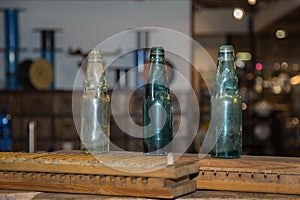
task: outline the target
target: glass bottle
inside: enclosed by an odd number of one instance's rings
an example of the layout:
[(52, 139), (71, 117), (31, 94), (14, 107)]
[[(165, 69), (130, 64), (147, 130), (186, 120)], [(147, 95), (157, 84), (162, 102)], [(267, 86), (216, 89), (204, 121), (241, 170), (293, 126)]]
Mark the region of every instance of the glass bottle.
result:
[(81, 104), (81, 130), (80, 134), (81, 142), (81, 149), (83, 153), (90, 153), (95, 154), (104, 153), (109, 151), (110, 135), (110, 98), (107, 92), (105, 73), (103, 65), (102, 52), (99, 50), (91, 50), (88, 55), (88, 62), (86, 72), (86, 76), (84, 84), (84, 93), (82, 97)]
[(152, 155), (165, 155), (172, 151), (173, 126), (173, 118), (172, 114), (173, 110), (168, 83), (166, 72), (165, 56), (163, 47), (152, 47), (150, 54), (150, 67), (149, 72), (148, 81), (146, 85), (145, 96), (143, 104), (143, 125), (144, 127), (143, 132), (144, 136), (143, 143), (144, 153)]
[(211, 152), (211, 157), (220, 158), (237, 158), (241, 156), (242, 150), (242, 111), (241, 98), (239, 94), (238, 85), (238, 79), (236, 73), (236, 69), (234, 59), (234, 51), (232, 45), (224, 45), (219, 48), (218, 55), (218, 62), (215, 77), (214, 93), (211, 99), (211, 145), (214, 145)]

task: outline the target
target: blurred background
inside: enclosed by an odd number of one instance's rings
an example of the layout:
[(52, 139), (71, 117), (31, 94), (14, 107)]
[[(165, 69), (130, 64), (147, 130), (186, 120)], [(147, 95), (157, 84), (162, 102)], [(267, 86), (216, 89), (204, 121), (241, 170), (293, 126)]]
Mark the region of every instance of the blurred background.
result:
[[(72, 113), (72, 91), (80, 92), (83, 86), (74, 84), (77, 74), (82, 72), (80, 67), (89, 49), (93, 48), (99, 43), (118, 33), (142, 27), (159, 27), (175, 30), (192, 38), (202, 46), (175, 40), (174, 46), (180, 44), (184, 57), (194, 61), (190, 63), (168, 51), (166, 55), (170, 71), (169, 76), (170, 87), (177, 93), (174, 97), (174, 129), (184, 133), (181, 141), (177, 145), (189, 146), (186, 152), (198, 152), (209, 125), (210, 117), (210, 90), (212, 86), (206, 79), (213, 80), (215, 65), (208, 64), (203, 66), (203, 56), (202, 47), (207, 51), (212, 60), (216, 63), (218, 47), (223, 44), (232, 44), (235, 50), (240, 93), (243, 101), (243, 153), (250, 155), (288, 156), (300, 156), (300, 38), (300, 2), (296, 0), (163, 0), (90, 0), (86, 1), (72, 0), (21, 0), (1, 0), (0, 5), (0, 105), (2, 110), (1, 119), (1, 151), (29, 151), (29, 142), (30, 124), (34, 126), (36, 137), (36, 151), (50, 151), (64, 149), (78, 149), (80, 143), (73, 117), (79, 119), (79, 113)], [(104, 61), (112, 66), (106, 73), (108, 87), (111, 92), (118, 81), (120, 85), (120, 102), (119, 115), (111, 118), (111, 141), (120, 148), (132, 151), (141, 151), (141, 140), (127, 135), (114, 123), (117, 119), (127, 124), (129, 119), (124, 114), (123, 99), (130, 98), (129, 108), (131, 117), (137, 124), (141, 124), (142, 117), (141, 108), (144, 93), (142, 89), (138, 89), (145, 81), (145, 71), (136, 70), (127, 74), (126, 79), (120, 79), (125, 73), (148, 61), (148, 45), (161, 40), (160, 32), (151, 29), (139, 29), (129, 33), (125, 39), (103, 49)], [(194, 135), (190, 132), (194, 106), (199, 106), (200, 112), (199, 128), (192, 144), (184, 144)], [(177, 76), (172, 73), (173, 69), (178, 70), (192, 85), (193, 91), (186, 87)], [(191, 91), (197, 95), (197, 102), (193, 102), (190, 97)], [(207, 69), (205, 74), (199, 73), (203, 68)], [(134, 90), (132, 97), (127, 96)], [(111, 61), (116, 55), (118, 59)]]

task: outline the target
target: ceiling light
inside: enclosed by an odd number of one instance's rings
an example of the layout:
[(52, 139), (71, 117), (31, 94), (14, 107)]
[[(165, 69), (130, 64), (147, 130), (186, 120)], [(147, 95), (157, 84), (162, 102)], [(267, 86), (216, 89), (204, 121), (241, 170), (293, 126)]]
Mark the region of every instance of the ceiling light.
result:
[(239, 7), (235, 8), (234, 7), (233, 14), (234, 18), (238, 20), (242, 20), (244, 16), (245, 12), (243, 8), (237, 8)]

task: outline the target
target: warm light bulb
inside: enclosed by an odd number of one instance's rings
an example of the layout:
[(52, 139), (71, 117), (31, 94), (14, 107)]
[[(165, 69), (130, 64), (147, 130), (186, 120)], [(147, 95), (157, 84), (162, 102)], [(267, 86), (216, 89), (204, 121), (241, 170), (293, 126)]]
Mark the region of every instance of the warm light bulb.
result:
[(276, 38), (281, 39), (285, 38), (287, 35), (286, 31), (280, 29), (276, 31), (275, 34)]
[(290, 80), (290, 84), (292, 85), (296, 85), (300, 84), (300, 75), (295, 75), (297, 76), (293, 76)]
[(247, 109), (247, 104), (246, 103), (242, 103), (242, 109), (243, 111)]
[(296, 64), (296, 63), (292, 65), (292, 70), (294, 71), (298, 71), (300, 68), (299, 64)]
[(256, 4), (256, 0), (248, 0), (248, 3), (251, 5), (255, 5)]
[(245, 12), (243, 8), (234, 8), (233, 13), (234, 18), (238, 20), (239, 20), (243, 19)]
[(282, 62), (281, 64), (281, 68), (285, 70), (287, 70), (288, 67), (288, 63), (286, 62)]
[(248, 52), (239, 52), (236, 54), (236, 58), (243, 61), (247, 61), (251, 60), (252, 57), (250, 53)]

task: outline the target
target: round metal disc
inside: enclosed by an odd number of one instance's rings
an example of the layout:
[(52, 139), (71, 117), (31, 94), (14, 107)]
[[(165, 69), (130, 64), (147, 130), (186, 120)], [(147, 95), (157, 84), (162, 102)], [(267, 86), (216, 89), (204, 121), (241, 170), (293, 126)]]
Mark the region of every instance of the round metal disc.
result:
[(30, 65), (29, 73), (29, 77), (31, 82), (34, 87), (35, 88), (39, 90), (45, 90), (49, 88), (53, 80), (53, 70), (50, 62), (49, 62), (45, 59), (41, 58), (32, 63), (31, 67)]

